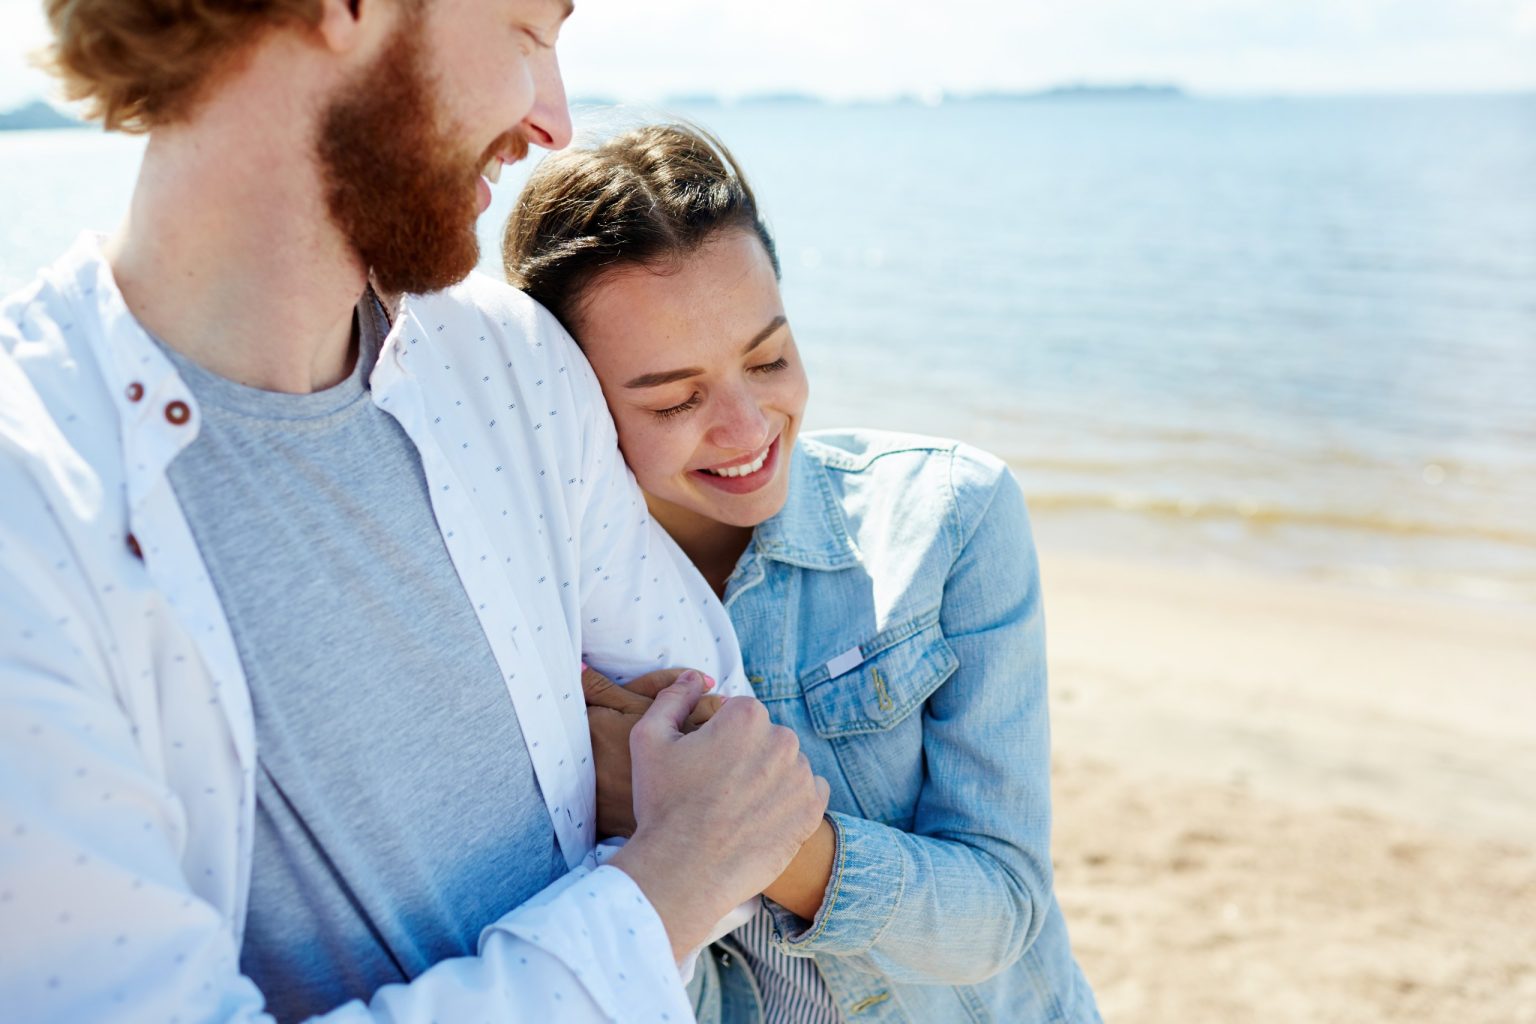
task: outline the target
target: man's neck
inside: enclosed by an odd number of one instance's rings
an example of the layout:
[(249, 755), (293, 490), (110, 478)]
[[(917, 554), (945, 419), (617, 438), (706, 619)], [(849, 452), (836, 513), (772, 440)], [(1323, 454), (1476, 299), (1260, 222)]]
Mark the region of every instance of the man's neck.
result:
[[(158, 132), (148, 143), (127, 220), (107, 243), (106, 256), (130, 310), (149, 333), (214, 373), (253, 388), (305, 394), (333, 385), (345, 377), (351, 366), (350, 334), (353, 309), (367, 283), (366, 270), (327, 216), (319, 173), (294, 123), (303, 123), (304, 111), (275, 112), (252, 127), (251, 119), (203, 117), (195, 125)], [(219, 124), (241, 127), (221, 132)]]

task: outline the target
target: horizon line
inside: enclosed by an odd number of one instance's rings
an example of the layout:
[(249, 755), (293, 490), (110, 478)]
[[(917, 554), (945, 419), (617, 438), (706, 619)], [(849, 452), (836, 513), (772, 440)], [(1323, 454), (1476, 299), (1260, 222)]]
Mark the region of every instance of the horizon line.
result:
[[(1175, 100), (1261, 100), (1514, 98), (1536, 95), (1536, 82), (1522, 86), (1494, 88), (1358, 89), (1270, 89), (1254, 88), (1214, 89), (1194, 88), (1175, 82), (1133, 81), (1125, 82), (1067, 82), (1041, 87), (992, 87), (972, 89), (914, 90), (866, 94), (843, 94), (786, 88), (739, 91), (684, 90), (668, 93), (638, 93), (616, 96), (597, 91), (569, 97), (571, 107), (679, 104), (688, 105), (746, 106), (799, 103), (831, 106), (912, 105), (937, 106), (952, 102), (1111, 98), (1132, 98)], [(44, 93), (36, 93), (0, 110), (0, 117), (41, 102), (63, 115), (90, 124), (72, 113), (72, 106)]]

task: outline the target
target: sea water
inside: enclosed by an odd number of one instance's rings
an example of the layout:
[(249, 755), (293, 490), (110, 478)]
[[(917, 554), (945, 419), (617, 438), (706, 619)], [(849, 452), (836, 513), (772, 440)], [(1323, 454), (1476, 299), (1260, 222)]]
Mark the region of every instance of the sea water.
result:
[[(995, 451), (1016, 467), (1043, 545), (1193, 564), (1242, 565), (1370, 585), (1413, 588), (1500, 602), (1536, 603), (1536, 96), (1390, 99), (1012, 100), (841, 106), (801, 102), (685, 106), (674, 111), (718, 131), (746, 168), (780, 244), (788, 315), (812, 377), (809, 426), (864, 425), (958, 437)], [(17, 286), (84, 227), (111, 227), (125, 208), (141, 143), (90, 132), (0, 133), (0, 290)], [(486, 269), (496, 270), (500, 230), (522, 175), (510, 168), (481, 224)], [(638, 114), (581, 108), (578, 125), (613, 125)]]

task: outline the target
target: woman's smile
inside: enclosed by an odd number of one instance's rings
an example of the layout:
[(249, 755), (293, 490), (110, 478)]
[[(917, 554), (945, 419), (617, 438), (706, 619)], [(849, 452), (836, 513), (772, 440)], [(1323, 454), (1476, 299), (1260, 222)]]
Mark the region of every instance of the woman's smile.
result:
[(678, 528), (682, 514), (733, 528), (754, 527), (779, 512), (787, 497), (791, 458), (807, 398), (807, 381), (784, 310), (773, 263), (760, 238), (750, 231), (728, 228), (695, 250), (672, 257), (664, 264), (624, 269), (602, 275), (587, 287), (577, 333), (608, 399), (624, 455), (662, 525)]
[(772, 481), (778, 468), (779, 440), (777, 436), (768, 445), (748, 461), (738, 460), (716, 467), (693, 470), (691, 474), (701, 482), (730, 494), (744, 494), (756, 491)]

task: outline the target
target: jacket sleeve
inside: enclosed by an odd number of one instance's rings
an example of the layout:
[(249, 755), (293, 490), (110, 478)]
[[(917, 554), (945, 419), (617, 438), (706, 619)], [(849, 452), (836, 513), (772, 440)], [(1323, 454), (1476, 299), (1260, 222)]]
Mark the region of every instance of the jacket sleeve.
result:
[(951, 483), (958, 513), (953, 534), (958, 552), (943, 588), (940, 624), (959, 666), (922, 707), (924, 776), (911, 833), (846, 814), (829, 814), (837, 835), (834, 868), (821, 909), (810, 923), (771, 903), (784, 953), (864, 956), (896, 982), (918, 984), (972, 984), (988, 978), (1015, 962), (1037, 937), (1053, 901), (1050, 853), (1049, 736), (1044, 633), (1038, 568), (1023, 498), (1016, 482), (1001, 461), (962, 446), (951, 463)]
[[(169, 789), (157, 764), (154, 713), (135, 708), (117, 681), (116, 639), (104, 622), (53, 507), (0, 440), (0, 697), (0, 1003), (6, 1020), (32, 1022), (135, 1021), (229, 1022), (266, 1020), (261, 992), (240, 973), (237, 926), (204, 898), (185, 872), (186, 815), (192, 801), (215, 797)], [(628, 876), (609, 867), (574, 871), (485, 929), (475, 956), (443, 961), (407, 984), (393, 985), (322, 1016), (322, 1021), (427, 1024), (431, 1021), (598, 1021), (687, 1019), (689, 1008), (662, 923)]]

